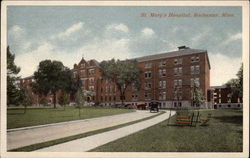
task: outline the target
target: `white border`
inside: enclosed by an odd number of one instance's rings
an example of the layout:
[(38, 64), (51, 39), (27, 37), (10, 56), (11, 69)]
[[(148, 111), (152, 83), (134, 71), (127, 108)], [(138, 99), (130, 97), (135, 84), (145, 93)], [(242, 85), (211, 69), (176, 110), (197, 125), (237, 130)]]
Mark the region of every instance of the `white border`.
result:
[[(87, 157), (136, 157), (140, 158), (145, 157), (157, 157), (161, 158), (166, 157), (187, 157), (198, 158), (202, 157), (206, 158), (210, 157), (217, 158), (226, 157), (231, 158), (244, 158), (249, 157), (249, 113), (249, 68), (249, 2), (247, 1), (72, 1), (74, 2), (66, 1), (3, 1), (1, 8), (1, 66), (1, 140), (1, 157), (28, 157)], [(2, 106), (6, 104), (6, 55), (7, 37), (6, 22), (7, 6), (16, 5), (20, 6), (25, 5), (32, 6), (36, 5), (51, 6), (75, 6), (73, 5), (82, 6), (88, 6), (92, 5), (97, 6), (242, 6), (242, 16), (243, 28), (242, 32), (243, 38), (243, 53), (242, 57), (244, 65), (244, 79), (243, 100), (244, 104), (243, 109), (243, 152), (236, 153), (230, 152), (197, 152), (199, 153), (191, 152), (183, 152), (179, 153), (175, 152), (165, 152), (167, 153), (159, 152), (127, 152), (125, 153), (121, 152), (117, 153), (113, 152), (107, 152), (103, 153), (97, 152), (84, 152), (80, 153), (70, 152), (71, 153), (63, 152), (46, 152), (42, 153), (32, 152), (6, 152), (6, 106)]]

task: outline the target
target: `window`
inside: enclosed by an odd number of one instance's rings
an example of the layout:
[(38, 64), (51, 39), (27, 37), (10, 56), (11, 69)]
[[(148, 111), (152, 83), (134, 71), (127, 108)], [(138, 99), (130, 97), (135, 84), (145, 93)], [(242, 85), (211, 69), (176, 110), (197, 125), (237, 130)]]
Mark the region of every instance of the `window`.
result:
[(89, 75), (93, 75), (95, 72), (95, 70), (94, 69), (90, 69), (88, 70), (89, 74)]
[(137, 100), (138, 99), (138, 95), (136, 94), (132, 94), (132, 100)]
[(165, 77), (166, 75), (166, 69), (159, 69), (159, 77)]
[(200, 72), (200, 66), (199, 65), (195, 65), (190, 67), (191, 73), (192, 74), (199, 74)]
[(199, 87), (200, 85), (200, 83), (199, 78), (191, 78), (190, 82), (191, 80), (191, 87), (194, 87), (195, 82), (196, 84), (196, 86)]
[(200, 61), (199, 60), (199, 56), (196, 57), (196, 62)]
[(145, 100), (151, 100), (151, 93), (146, 93), (144, 94)]
[(194, 62), (195, 60), (195, 56), (192, 56), (191, 58), (191, 62)]
[(85, 66), (85, 64), (83, 63), (79, 66), (82, 68), (86, 67)]
[(145, 89), (151, 89), (152, 87), (152, 83), (150, 82), (146, 82), (145, 85)]
[(182, 58), (177, 58), (179, 59), (174, 59), (174, 64), (177, 65), (182, 64)]
[(166, 81), (159, 81), (159, 88), (166, 88)]
[(146, 63), (145, 66), (145, 68), (152, 68), (152, 63)]
[(166, 75), (166, 69), (163, 69), (162, 72), (162, 77), (165, 77)]
[(90, 85), (91, 84), (95, 83), (94, 82), (94, 78), (89, 78)]
[(166, 98), (166, 92), (160, 92), (159, 95), (159, 100), (165, 100)]
[(177, 75), (178, 73), (178, 68), (174, 68), (174, 75)]
[(92, 91), (94, 91), (94, 86), (89, 86), (89, 90)]
[(195, 74), (199, 74), (200, 72), (200, 67), (201, 66), (197, 65), (195, 67)]
[(174, 99), (177, 100), (182, 100), (182, 92), (175, 91), (174, 94)]
[(176, 67), (178, 68), (174, 68), (174, 75), (177, 76), (182, 75), (182, 67)]
[(162, 61), (164, 60), (160, 61), (159, 66), (161, 67), (166, 66), (166, 61)]
[(182, 79), (178, 79), (180, 80), (174, 80), (174, 88), (181, 88), (182, 86)]
[(146, 73), (145, 71), (145, 78), (151, 78), (151, 71), (147, 71)]
[(182, 67), (179, 67), (178, 70), (178, 74), (181, 75), (182, 75)]
[(85, 70), (81, 70), (80, 73), (82, 77), (85, 73)]
[(194, 66), (191, 66), (190, 68), (191, 74), (194, 74)]
[(198, 62), (200, 60), (199, 57), (200, 56), (192, 56), (191, 59), (192, 64), (194, 62)]

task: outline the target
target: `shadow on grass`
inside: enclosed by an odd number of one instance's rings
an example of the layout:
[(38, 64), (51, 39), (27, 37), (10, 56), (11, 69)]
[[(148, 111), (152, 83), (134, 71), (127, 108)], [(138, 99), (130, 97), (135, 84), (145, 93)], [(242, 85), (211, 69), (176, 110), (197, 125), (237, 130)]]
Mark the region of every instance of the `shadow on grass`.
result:
[(214, 117), (212, 118), (217, 119), (221, 121), (222, 122), (226, 123), (230, 123), (240, 125), (242, 125), (243, 121), (243, 117), (241, 116), (217, 116), (219, 117)]

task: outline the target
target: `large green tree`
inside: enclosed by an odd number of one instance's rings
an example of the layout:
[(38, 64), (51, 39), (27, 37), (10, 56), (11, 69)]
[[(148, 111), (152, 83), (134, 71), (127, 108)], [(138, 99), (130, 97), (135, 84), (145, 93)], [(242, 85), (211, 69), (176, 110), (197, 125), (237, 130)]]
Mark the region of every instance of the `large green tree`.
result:
[(126, 89), (127, 89), (129, 85), (132, 85), (132, 82), (139, 90), (140, 86), (140, 73), (141, 71), (137, 65), (137, 62), (134, 60), (127, 60), (123, 61), (112, 59), (113, 60), (105, 61), (101, 62), (100, 65), (101, 66), (104, 78), (115, 83), (120, 93), (120, 97), (122, 102), (122, 104), (124, 104), (125, 96)]
[(15, 55), (10, 52), (9, 45), (7, 48), (7, 105), (14, 104), (18, 104), (19, 100), (19, 91), (15, 85), (15, 82), (20, 78), (16, 75), (20, 72), (20, 67), (16, 66), (14, 61), (15, 59)]
[(46, 95), (51, 94), (53, 95), (53, 98), (54, 108), (56, 108), (56, 98), (57, 92), (58, 90), (62, 90), (66, 92), (68, 92), (71, 90), (72, 78), (72, 74), (69, 68), (65, 67), (62, 63), (63, 62), (58, 61), (44, 60), (39, 63), (39, 65), (38, 69), (34, 74), (35, 83), (32, 85), (34, 90), (34, 92)]
[(233, 95), (237, 95), (239, 97), (243, 97), (243, 64), (242, 64), (239, 70), (236, 75), (237, 77), (238, 78), (234, 78), (230, 80), (225, 84), (226, 86), (227, 87), (232, 89), (233, 93)]

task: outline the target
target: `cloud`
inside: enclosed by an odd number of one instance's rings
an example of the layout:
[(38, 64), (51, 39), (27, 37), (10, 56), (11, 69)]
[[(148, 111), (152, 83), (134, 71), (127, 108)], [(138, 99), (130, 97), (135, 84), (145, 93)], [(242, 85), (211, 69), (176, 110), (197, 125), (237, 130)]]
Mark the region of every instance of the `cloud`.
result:
[(10, 28), (9, 33), (9, 35), (13, 37), (14, 38), (18, 38), (22, 37), (22, 36), (24, 33), (25, 32), (24, 29), (17, 25), (14, 25), (14, 26)]
[(74, 24), (65, 30), (65, 31), (58, 34), (53, 35), (49, 38), (52, 39), (53, 39), (60, 38), (58, 39), (68, 37), (74, 33), (82, 29), (84, 24), (83, 22), (79, 22), (75, 24)]
[[(39, 62), (46, 59), (62, 61), (65, 66), (72, 68), (74, 64), (79, 62), (83, 55), (87, 59), (85, 60), (95, 59), (99, 61), (105, 60), (109, 60), (113, 58), (118, 59), (123, 59), (130, 58), (130, 52), (129, 47), (130, 39), (125, 36), (121, 36), (118, 38), (114, 38), (114, 36), (100, 36), (102, 35), (90, 38), (86, 41), (81, 43), (80, 46), (74, 47), (70, 47), (70, 49), (63, 49), (65, 44), (69, 44), (69, 41), (61, 40), (60, 45), (59, 46), (57, 40), (52, 40), (44, 39), (44, 41), (39, 43), (39, 44), (36, 48), (32, 50), (22, 54), (18, 54), (16, 58), (16, 64), (21, 67), (20, 75), (23, 77), (28, 76), (32, 74), (36, 71)], [(65, 31), (64, 35), (69, 35), (76, 31), (80, 29), (79, 25), (74, 25)], [(122, 28), (119, 24), (116, 28)], [(62, 36), (60, 32), (59, 36), (55, 36), (57, 37)], [(103, 32), (105, 35), (105, 28)], [(52, 37), (47, 37), (50, 38)]]
[(144, 28), (141, 32), (144, 37), (150, 37), (154, 35), (156, 33), (150, 28)]
[(16, 53), (22, 53), (26, 51), (30, 48), (32, 43), (26, 39), (26, 34), (27, 36), (26, 30), (22, 28), (22, 27), (18, 25), (13, 25), (15, 26), (12, 26), (8, 32), (8, 43), (11, 47), (12, 50)]
[(106, 29), (108, 30), (112, 30), (110, 31), (114, 30), (126, 33), (130, 32), (129, 31), (128, 27), (124, 24), (120, 23), (121, 24), (112, 24), (107, 26)]
[(217, 86), (225, 84), (228, 81), (233, 78), (236, 78), (236, 74), (238, 71), (241, 65), (242, 60), (238, 57), (239, 58), (233, 58), (233, 59), (227, 56), (217, 53), (209, 53), (209, 58), (211, 66), (210, 75), (211, 76), (210, 81), (211, 81), (210, 84), (212, 86)]
[(242, 33), (237, 33), (233, 34), (230, 34), (228, 38), (226, 39), (228, 40), (226, 40), (221, 44), (226, 45), (234, 41), (242, 39)]

